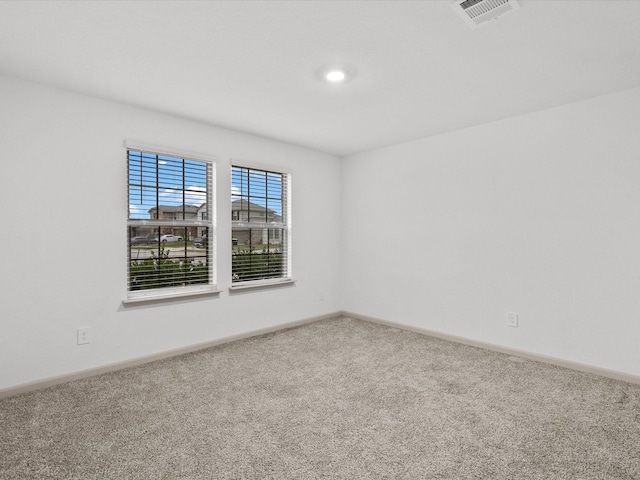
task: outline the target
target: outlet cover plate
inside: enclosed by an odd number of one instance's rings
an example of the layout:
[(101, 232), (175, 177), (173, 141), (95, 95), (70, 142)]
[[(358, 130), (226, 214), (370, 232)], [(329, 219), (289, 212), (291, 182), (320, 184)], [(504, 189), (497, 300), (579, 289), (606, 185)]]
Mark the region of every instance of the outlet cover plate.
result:
[(90, 327), (81, 327), (77, 329), (77, 344), (79, 345), (88, 344), (90, 341)]

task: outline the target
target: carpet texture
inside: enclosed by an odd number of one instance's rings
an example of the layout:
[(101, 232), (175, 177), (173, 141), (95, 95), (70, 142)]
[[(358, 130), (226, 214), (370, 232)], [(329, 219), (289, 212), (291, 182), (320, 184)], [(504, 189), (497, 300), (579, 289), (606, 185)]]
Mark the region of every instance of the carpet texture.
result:
[(502, 479), (640, 479), (640, 386), (510, 356), (350, 318), (340, 317), (206, 349), (198, 352), (0, 400), (0, 479)]

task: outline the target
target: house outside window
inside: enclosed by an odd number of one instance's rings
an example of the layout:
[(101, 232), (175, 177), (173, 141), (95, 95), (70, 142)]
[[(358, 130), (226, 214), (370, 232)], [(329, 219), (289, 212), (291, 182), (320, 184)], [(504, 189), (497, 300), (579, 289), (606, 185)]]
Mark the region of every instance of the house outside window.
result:
[(246, 285), (280, 282), (291, 279), (290, 256), (289, 195), (290, 181), (289, 174), (234, 165), (232, 169), (232, 190), (231, 207), (232, 229), (232, 285)]
[(128, 218), (127, 299), (131, 301), (151, 298), (210, 292), (214, 290), (215, 272), (212, 247), (213, 223), (207, 214), (207, 205), (212, 205), (213, 161), (209, 159), (189, 158), (128, 146), (127, 153), (128, 181)]

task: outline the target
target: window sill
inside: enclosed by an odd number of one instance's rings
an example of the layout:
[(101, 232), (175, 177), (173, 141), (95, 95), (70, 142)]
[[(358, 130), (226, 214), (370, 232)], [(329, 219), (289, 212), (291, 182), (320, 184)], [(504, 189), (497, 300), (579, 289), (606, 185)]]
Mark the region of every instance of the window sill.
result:
[(248, 282), (245, 284), (232, 285), (229, 288), (230, 293), (239, 292), (258, 289), (275, 287), (284, 286), (291, 286), (297, 282), (293, 279), (282, 279), (284, 280), (270, 281), (259, 281), (254, 283)]
[(177, 292), (165, 293), (145, 294), (124, 299), (122, 303), (126, 305), (144, 303), (149, 303), (159, 301), (166, 301), (177, 300), (189, 297), (208, 295), (219, 295), (223, 290), (213, 289), (200, 289), (198, 290), (188, 290)]

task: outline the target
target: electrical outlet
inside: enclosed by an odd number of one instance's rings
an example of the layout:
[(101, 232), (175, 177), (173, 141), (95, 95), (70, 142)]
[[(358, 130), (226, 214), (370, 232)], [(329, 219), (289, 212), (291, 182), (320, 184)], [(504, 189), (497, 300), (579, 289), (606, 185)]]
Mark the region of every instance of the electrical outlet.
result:
[(507, 315), (507, 325), (511, 327), (518, 327), (518, 314), (513, 312), (508, 312)]
[(324, 300), (324, 294), (322, 290), (319, 293), (319, 299), (320, 301)]
[(90, 341), (90, 327), (81, 327), (77, 329), (77, 344), (79, 345), (88, 344)]

